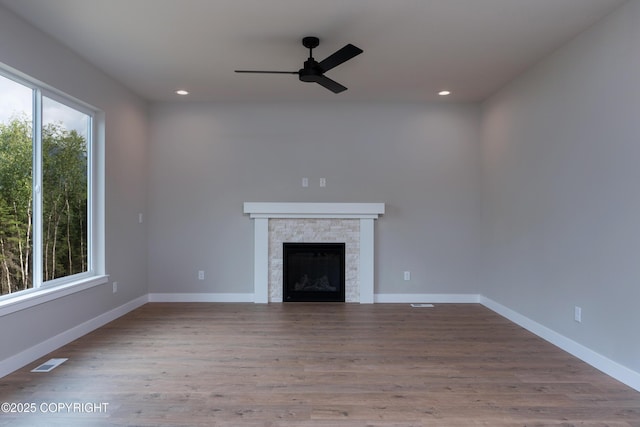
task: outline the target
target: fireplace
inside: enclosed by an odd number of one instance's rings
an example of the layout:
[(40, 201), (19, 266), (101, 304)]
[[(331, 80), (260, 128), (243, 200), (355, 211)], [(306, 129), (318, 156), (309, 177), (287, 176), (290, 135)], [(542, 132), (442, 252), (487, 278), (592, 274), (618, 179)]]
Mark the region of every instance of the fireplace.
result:
[(374, 221), (386, 212), (384, 203), (325, 203), (267, 202), (245, 202), (243, 209), (254, 221), (254, 303), (283, 302), (282, 242), (334, 242), (339, 240), (346, 242), (345, 302), (374, 303)]
[(283, 301), (288, 302), (345, 302), (345, 243), (292, 243), (284, 242), (283, 247)]

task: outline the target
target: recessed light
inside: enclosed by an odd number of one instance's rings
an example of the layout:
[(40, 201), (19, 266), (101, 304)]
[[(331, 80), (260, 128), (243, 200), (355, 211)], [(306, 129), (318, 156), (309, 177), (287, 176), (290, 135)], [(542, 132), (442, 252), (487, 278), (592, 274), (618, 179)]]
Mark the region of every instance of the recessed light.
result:
[(184, 90), (176, 90), (175, 93), (179, 95), (188, 95), (189, 93), (188, 91)]
[(451, 92), (447, 90), (443, 90), (438, 93), (438, 95), (442, 96), (446, 96), (451, 94)]

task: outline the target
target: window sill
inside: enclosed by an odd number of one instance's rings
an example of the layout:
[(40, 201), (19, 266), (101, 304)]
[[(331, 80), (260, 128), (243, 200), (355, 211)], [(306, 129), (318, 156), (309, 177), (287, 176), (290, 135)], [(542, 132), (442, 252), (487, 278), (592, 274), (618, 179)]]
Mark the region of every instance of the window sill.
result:
[(8, 297), (0, 301), (0, 317), (44, 303), (103, 284), (107, 283), (109, 279), (109, 275), (99, 275), (86, 278), (62, 285), (22, 292), (14, 297)]

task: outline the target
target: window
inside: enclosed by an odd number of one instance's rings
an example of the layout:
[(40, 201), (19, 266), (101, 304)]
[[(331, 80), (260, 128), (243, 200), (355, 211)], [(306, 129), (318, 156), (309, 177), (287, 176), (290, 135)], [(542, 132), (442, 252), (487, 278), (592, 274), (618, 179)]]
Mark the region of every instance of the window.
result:
[(101, 273), (103, 262), (97, 259), (104, 252), (100, 248), (103, 243), (95, 217), (100, 203), (97, 184), (103, 179), (94, 175), (94, 155), (94, 110), (55, 91), (26, 79), (5, 72), (0, 75), (0, 301), (6, 299), (10, 294), (34, 292), (40, 288), (73, 283), (96, 276)]
[(86, 272), (88, 268), (87, 240), (88, 236), (87, 224), (88, 164), (88, 144), (91, 140), (91, 116), (47, 97), (43, 95), (42, 102), (41, 160), (42, 166), (41, 204), (42, 208), (42, 279), (46, 281)]
[(32, 90), (0, 75), (0, 280), (0, 295), (3, 295), (31, 288), (33, 284), (32, 269), (32, 184), (33, 180), (32, 173), (33, 154), (32, 145)]

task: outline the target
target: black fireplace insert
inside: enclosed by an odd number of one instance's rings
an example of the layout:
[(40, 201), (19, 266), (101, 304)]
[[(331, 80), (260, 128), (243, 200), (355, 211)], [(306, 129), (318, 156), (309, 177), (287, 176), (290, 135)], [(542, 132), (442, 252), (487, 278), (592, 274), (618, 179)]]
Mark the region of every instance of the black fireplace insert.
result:
[(284, 242), (283, 247), (283, 302), (345, 302), (345, 243), (290, 243)]

